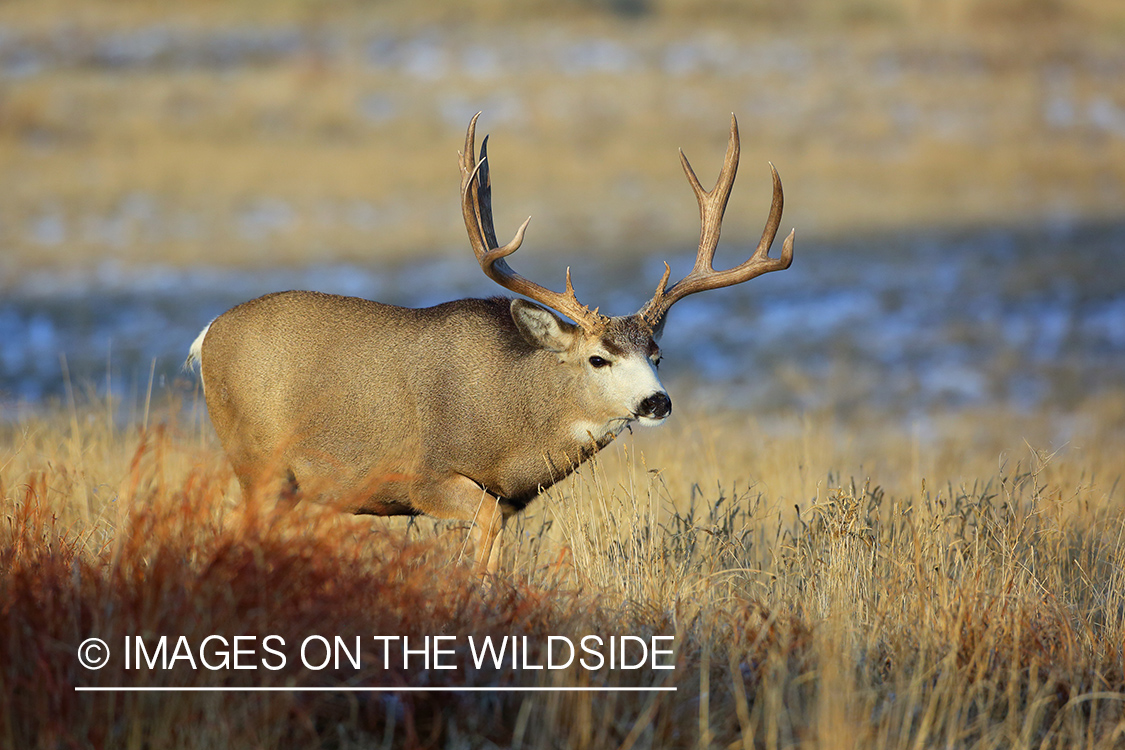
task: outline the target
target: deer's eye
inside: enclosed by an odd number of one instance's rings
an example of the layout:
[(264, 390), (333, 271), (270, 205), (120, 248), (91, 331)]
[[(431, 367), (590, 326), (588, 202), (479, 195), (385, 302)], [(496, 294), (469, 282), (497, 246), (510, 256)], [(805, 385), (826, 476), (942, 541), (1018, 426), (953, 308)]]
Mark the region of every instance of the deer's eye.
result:
[(598, 368), (602, 368), (610, 365), (611, 362), (599, 356), (595, 355), (589, 358), (589, 362), (593, 367)]

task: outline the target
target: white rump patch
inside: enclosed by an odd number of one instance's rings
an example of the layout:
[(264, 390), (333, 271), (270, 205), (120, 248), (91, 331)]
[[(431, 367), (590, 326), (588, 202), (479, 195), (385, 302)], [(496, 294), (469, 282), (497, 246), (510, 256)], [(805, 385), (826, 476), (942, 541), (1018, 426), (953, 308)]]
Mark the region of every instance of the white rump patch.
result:
[(189, 353), (183, 367), (187, 370), (193, 370), (198, 365), (200, 373), (201, 384), (202, 382), (202, 349), (203, 343), (211, 325), (214, 321), (213, 319), (200, 333), (189, 348)]

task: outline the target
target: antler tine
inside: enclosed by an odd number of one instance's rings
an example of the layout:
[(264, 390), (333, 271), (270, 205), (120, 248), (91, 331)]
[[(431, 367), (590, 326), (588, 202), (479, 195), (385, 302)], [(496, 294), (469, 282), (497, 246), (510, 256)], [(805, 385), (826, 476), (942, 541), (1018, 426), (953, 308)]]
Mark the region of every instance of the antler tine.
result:
[(723, 217), (737, 173), (740, 153), (740, 143), (736, 117), (732, 113), (728, 143), (723, 165), (715, 185), (710, 191), (704, 190), (682, 149), (680, 151), (681, 164), (696, 196), (700, 211), (701, 225), (701, 234), (695, 269), (700, 270), (711, 269), (714, 255), (719, 239)]
[(730, 137), (724, 163), (715, 187), (710, 191), (704, 190), (686, 158), (681, 150), (681, 162), (699, 203), (701, 222), (700, 242), (694, 267), (688, 275), (670, 289), (666, 288), (670, 273), (667, 267), (653, 297), (639, 312), (656, 330), (660, 327), (669, 308), (677, 301), (690, 294), (740, 283), (768, 272), (786, 269), (791, 265), (794, 233), (790, 233), (784, 242), (780, 259), (770, 258), (768, 254), (781, 221), (784, 200), (781, 180), (774, 166), (770, 164), (773, 181), (773, 195), (769, 215), (759, 244), (749, 259), (737, 267), (716, 273), (712, 265), (720, 234), (722, 220), (736, 174), (739, 155), (739, 139), (736, 119), (732, 113)]
[(487, 134), (482, 140), (479, 159), (479, 168), (477, 178), (479, 184), (478, 195), (479, 215), (482, 233), (489, 247), (494, 247), (498, 246), (493, 220), (493, 215), (491, 205), (491, 181), (487, 150), (489, 138)]
[[(490, 195), (491, 191), (490, 179), (486, 157), (487, 147), (487, 135), (482, 144), (481, 159), (477, 160), (475, 146), (475, 125), (481, 113), (479, 111), (471, 120), (466, 133), (464, 150), (459, 153), (459, 164), (462, 175), (461, 188), (463, 214), (472, 247), (478, 260), (498, 245), (491, 219)], [(478, 189), (471, 189), (475, 180)]]
[[(772, 177), (773, 191), (770, 211), (760, 240), (752, 258), (766, 258), (778, 231), (783, 213), (784, 197), (780, 177), (773, 163), (769, 162)], [(783, 266), (787, 269), (791, 261), (791, 241), (789, 245), (789, 261)], [(783, 245), (782, 259), (785, 257), (785, 246)]]
[(499, 247), (496, 239), (491, 204), (491, 185), (487, 159), (487, 136), (483, 139), (479, 161), (475, 154), (475, 127), (479, 112), (470, 121), (466, 135), (464, 151), (460, 153), (459, 163), (462, 175), (461, 186), (462, 211), (470, 241), (481, 268), (487, 276), (506, 289), (525, 296), (563, 313), (588, 330), (600, 325), (604, 318), (580, 303), (575, 296), (568, 268), (565, 294), (551, 291), (515, 273), (504, 259), (515, 252), (521, 246), (530, 217), (522, 223), (507, 246)]

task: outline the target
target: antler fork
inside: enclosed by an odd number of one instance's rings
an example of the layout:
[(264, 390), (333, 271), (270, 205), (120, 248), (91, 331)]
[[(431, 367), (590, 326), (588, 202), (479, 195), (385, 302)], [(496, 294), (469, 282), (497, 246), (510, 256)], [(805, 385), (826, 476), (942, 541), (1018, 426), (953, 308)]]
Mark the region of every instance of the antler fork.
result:
[(505, 259), (519, 249), (530, 219), (525, 220), (509, 243), (500, 248), (496, 239), (491, 206), (491, 187), (487, 156), (487, 135), (482, 142), (479, 161), (475, 155), (475, 127), (479, 112), (471, 120), (467, 130), (464, 149), (458, 156), (462, 175), (461, 186), (461, 201), (463, 214), (471, 245), (482, 269), (487, 276), (506, 289), (528, 297), (568, 316), (585, 329), (589, 330), (601, 324), (606, 319), (582, 304), (576, 299), (568, 268), (566, 278), (566, 293), (559, 293), (545, 288), (514, 272)]
[(655, 329), (659, 328), (670, 307), (685, 296), (698, 292), (742, 283), (765, 273), (789, 268), (792, 262), (794, 231), (784, 241), (780, 258), (770, 258), (768, 254), (779, 227), (783, 209), (783, 191), (779, 175), (771, 162), (770, 167), (773, 179), (773, 196), (770, 212), (760, 241), (755, 251), (748, 260), (736, 267), (725, 271), (714, 271), (713, 261), (720, 235), (722, 221), (737, 171), (740, 148), (737, 121), (732, 113), (729, 139), (723, 166), (716, 184), (709, 192), (703, 188), (683, 151), (680, 152), (681, 163), (698, 201), (701, 220), (701, 232), (697, 257), (692, 271), (670, 289), (666, 289), (670, 274), (668, 265), (653, 297), (638, 313)]

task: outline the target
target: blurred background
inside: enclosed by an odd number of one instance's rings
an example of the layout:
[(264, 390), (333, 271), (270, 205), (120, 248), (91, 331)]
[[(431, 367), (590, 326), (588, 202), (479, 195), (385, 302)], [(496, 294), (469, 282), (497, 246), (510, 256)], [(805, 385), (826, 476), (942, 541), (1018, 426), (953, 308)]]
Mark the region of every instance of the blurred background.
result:
[(634, 312), (651, 294), (667, 260), (676, 278), (692, 266), (699, 214), (676, 157), (681, 146), (707, 185), (721, 165), (731, 111), (739, 115), (742, 165), (724, 225), (719, 265), (736, 265), (756, 243), (770, 203), (769, 160), (779, 168), (787, 194), (782, 233), (798, 229), (792, 269), (686, 300), (672, 311), (663, 344), (668, 379), (684, 394), (762, 410), (879, 410), (905, 416), (984, 406), (1062, 410), (1125, 385), (1125, 5), (1118, 0), (698, 0), (381, 0), (190, 0), (183, 2), (7, 0), (0, 7), (0, 405), (3, 416), (77, 391), (137, 404), (152, 388), (191, 387), (180, 366), (195, 335), (215, 314), (259, 294), (293, 287), (338, 292), (415, 306), (501, 291), (481, 274), (468, 246), (459, 209), (457, 155), (471, 114), (482, 109), (479, 131), (489, 133), (497, 230), (504, 242), (527, 215), (535, 217), (513, 266), (554, 289), (572, 265), (579, 298), (613, 315)]

